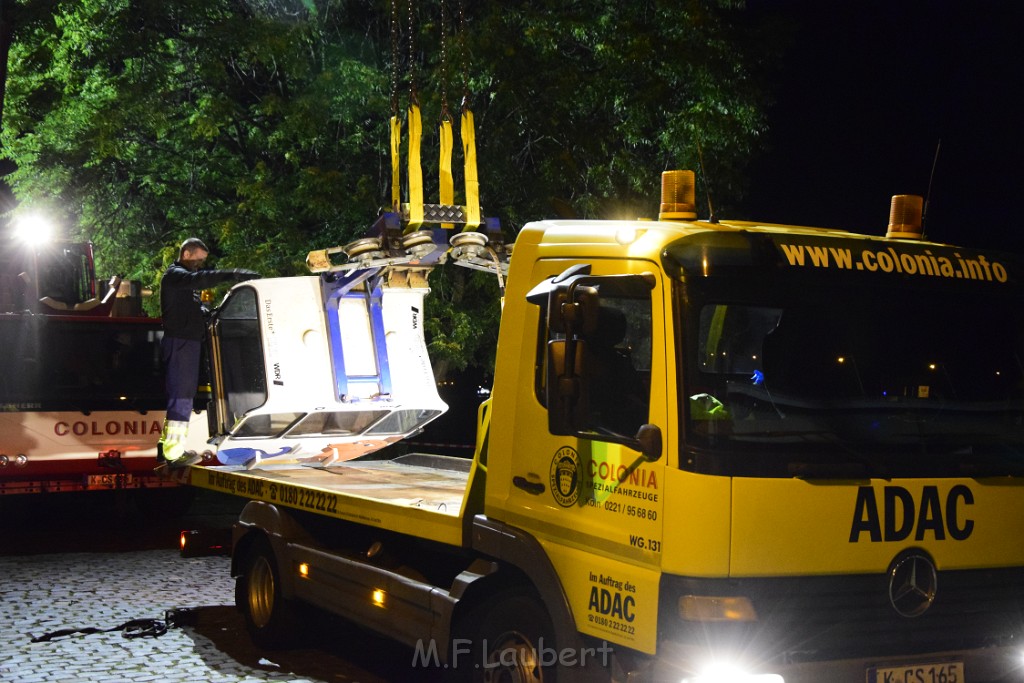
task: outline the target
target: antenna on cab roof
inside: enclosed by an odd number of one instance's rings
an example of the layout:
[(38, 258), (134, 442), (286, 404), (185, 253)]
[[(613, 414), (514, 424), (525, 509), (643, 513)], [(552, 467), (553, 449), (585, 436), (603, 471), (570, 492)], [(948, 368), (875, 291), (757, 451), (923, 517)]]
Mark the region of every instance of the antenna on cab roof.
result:
[(709, 213), (709, 217), (708, 221), (713, 224), (719, 223), (713, 208), (711, 195), (710, 182), (703, 159), (702, 147), (698, 138), (696, 141), (698, 156), (698, 160), (701, 173), (704, 180), (704, 184)]
[(921, 239), (925, 238), (926, 234), (928, 207), (930, 197), (936, 168), (941, 148), (941, 137), (937, 142), (927, 190), (924, 200), (921, 221)]

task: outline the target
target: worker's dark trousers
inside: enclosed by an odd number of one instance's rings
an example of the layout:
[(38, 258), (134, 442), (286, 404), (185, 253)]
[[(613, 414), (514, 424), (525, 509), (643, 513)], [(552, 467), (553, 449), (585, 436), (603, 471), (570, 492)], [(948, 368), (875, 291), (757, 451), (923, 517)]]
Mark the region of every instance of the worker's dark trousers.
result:
[(170, 337), (165, 335), (162, 340), (162, 355), (166, 375), (165, 384), (167, 399), (167, 420), (188, 422), (190, 420), (193, 403), (197, 390), (200, 356), (200, 341)]

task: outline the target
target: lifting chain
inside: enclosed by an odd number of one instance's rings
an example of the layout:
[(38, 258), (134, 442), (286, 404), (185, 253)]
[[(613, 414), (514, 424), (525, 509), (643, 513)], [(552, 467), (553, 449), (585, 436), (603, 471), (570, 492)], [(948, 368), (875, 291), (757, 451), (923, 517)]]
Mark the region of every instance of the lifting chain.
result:
[(440, 5), (441, 20), (440, 27), (441, 73), (441, 120), (451, 120), (448, 104), (448, 81), (449, 77), (448, 60), (447, 15), (447, 9), (446, 0), (441, 0)]
[[(391, 124), (392, 208), (397, 213), (403, 213), (404, 207), (409, 208), (403, 218), (406, 232), (416, 232), (425, 221), (433, 223), (434, 209), (427, 216), (423, 196), (424, 192), (420, 151), (422, 136), (422, 117), (417, 92), (414, 0), (406, 0), (406, 22), (408, 58), (409, 100), (407, 116), (407, 204), (402, 203), (401, 158), (402, 126), (399, 108), (400, 53), (402, 49), (399, 0), (390, 0), (391, 56)], [(453, 122), (448, 97), (451, 52), (452, 48), (448, 24), (452, 13), (447, 0), (440, 0), (441, 19), (440, 52), (441, 110), (440, 114), (439, 203), (436, 207), (458, 216), (457, 221), (474, 228), (481, 223), (473, 114), (469, 107), (468, 59), (465, 38), (465, 11), (463, 0), (459, 0), (457, 37), (462, 69), (461, 137), (465, 171), (465, 207), (455, 206), (454, 178), (452, 172), (452, 152), (454, 145)], [(443, 228), (455, 228), (452, 222), (440, 221)]]
[(464, 0), (459, 0), (458, 11), (458, 35), (463, 93), (461, 105), (462, 110), (469, 108), (469, 99), (470, 95), (469, 84), (468, 51), (465, 38), (466, 34), (465, 17)]
[[(440, 205), (454, 205), (454, 180), (452, 172), (452, 153), (454, 142), (452, 127), (452, 118), (449, 111), (448, 102), (448, 64), (447, 7), (445, 0), (441, 0), (440, 6), (441, 14), (440, 37), (441, 61), (441, 109), (439, 127), (439, 199)], [(442, 223), (442, 228), (451, 230), (455, 226), (451, 223)]]
[(390, 33), (391, 65), (390, 100), (392, 116), (398, 116), (398, 102), (399, 44), (397, 24), (398, 24), (398, 0), (391, 0), (390, 5)]
[(391, 57), (391, 103), (390, 136), (391, 168), (392, 210), (399, 211), (401, 200), (400, 158), (401, 124), (398, 109), (399, 42), (398, 37), (398, 0), (391, 0), (390, 7), (391, 12), (390, 29)]

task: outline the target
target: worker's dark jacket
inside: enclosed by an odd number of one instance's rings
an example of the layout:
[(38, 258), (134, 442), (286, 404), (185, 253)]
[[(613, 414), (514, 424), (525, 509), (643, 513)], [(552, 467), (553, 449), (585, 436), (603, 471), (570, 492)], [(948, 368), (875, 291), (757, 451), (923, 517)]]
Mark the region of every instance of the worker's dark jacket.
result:
[(203, 270), (191, 271), (176, 261), (163, 274), (160, 287), (161, 313), (164, 330), (167, 336), (198, 341), (204, 338), (205, 322), (200, 297), (200, 290), (210, 288), (221, 283), (235, 281), (242, 281), (259, 277), (252, 271), (243, 269), (221, 270)]

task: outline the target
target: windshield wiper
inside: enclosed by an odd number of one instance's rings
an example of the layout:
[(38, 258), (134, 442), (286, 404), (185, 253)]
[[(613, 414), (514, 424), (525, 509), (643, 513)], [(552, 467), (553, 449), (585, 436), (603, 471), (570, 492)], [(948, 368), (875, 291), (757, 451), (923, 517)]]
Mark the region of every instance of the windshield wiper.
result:
[(958, 463), (959, 473), (963, 476), (974, 478), (999, 477), (1019, 477), (1024, 476), (1024, 463), (1008, 461), (988, 461), (984, 462), (962, 461)]
[(787, 464), (787, 470), (792, 477), (800, 479), (817, 480), (840, 479), (866, 479), (874, 477), (887, 478), (883, 473), (881, 468), (866, 461), (860, 462), (832, 462), (832, 463), (792, 461)]
[(789, 461), (787, 468), (792, 476), (802, 479), (867, 479), (872, 477), (886, 479), (890, 478), (885, 467), (854, 448), (832, 431), (814, 432), (818, 436), (826, 436), (825, 440), (845, 452), (845, 457), (851, 460), (836, 462), (813, 462)]

